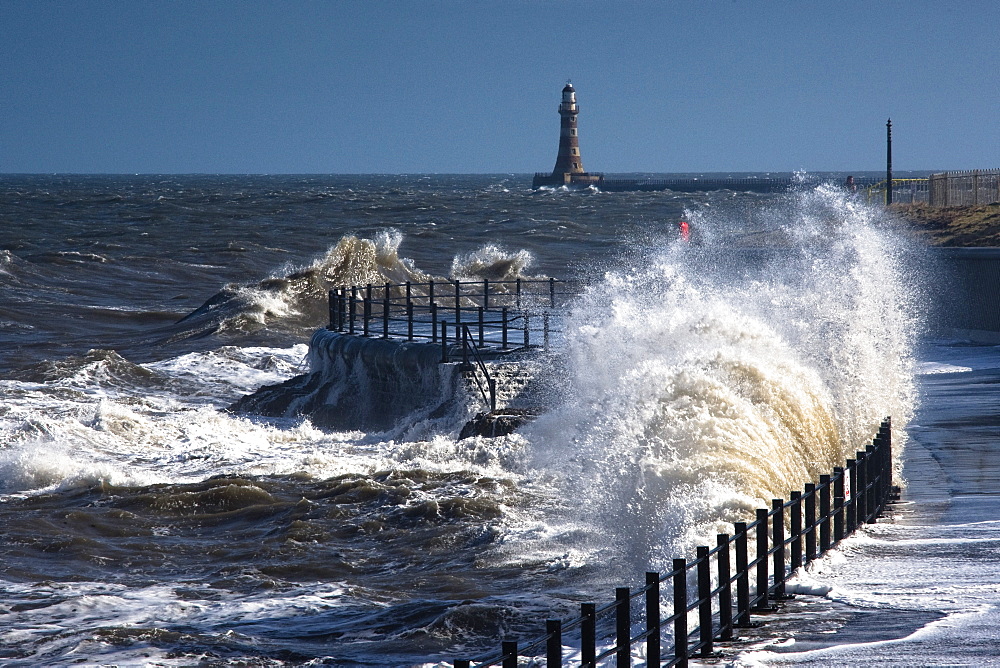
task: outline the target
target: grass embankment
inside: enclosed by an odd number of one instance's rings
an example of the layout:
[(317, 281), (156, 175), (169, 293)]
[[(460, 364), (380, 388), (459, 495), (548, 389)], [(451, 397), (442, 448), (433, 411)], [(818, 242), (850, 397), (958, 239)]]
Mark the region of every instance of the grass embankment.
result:
[(955, 247), (1000, 247), (1000, 203), (972, 206), (940, 207), (919, 203), (892, 205), (891, 210), (902, 220), (909, 224), (911, 231), (931, 245)]

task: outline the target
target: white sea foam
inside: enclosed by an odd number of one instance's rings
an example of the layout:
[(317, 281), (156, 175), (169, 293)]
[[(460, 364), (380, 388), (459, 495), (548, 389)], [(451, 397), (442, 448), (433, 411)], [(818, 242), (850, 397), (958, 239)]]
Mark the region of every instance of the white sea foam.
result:
[(525, 275), (525, 271), (534, 261), (532, 254), (526, 250), (508, 251), (495, 244), (487, 244), (479, 249), (464, 255), (456, 256), (453, 261), (450, 274), (453, 279), (470, 280), (512, 281)]
[(588, 291), (568, 319), (566, 360), (559, 406), (524, 432), (534, 445), (534, 467), (561, 475), (566, 493), (583, 497), (576, 515), (608, 533), (637, 568), (666, 563), (669, 558), (708, 541), (735, 522), (839, 465), (873, 434), (882, 416), (893, 415), (899, 436), (913, 409), (912, 350), (917, 325), (902, 256), (905, 245), (879, 226), (877, 214), (830, 188), (798, 194), (756, 213), (784, 242), (764, 254), (725, 250), (723, 230), (739, 229), (741, 213), (716, 208), (689, 212), (688, 218), (706, 246), (694, 247), (679, 241), (651, 254), (640, 267), (610, 273)]
[(953, 373), (964, 373), (972, 371), (971, 367), (962, 366), (944, 363), (934, 362), (922, 362), (918, 368), (918, 373), (922, 375), (942, 374)]

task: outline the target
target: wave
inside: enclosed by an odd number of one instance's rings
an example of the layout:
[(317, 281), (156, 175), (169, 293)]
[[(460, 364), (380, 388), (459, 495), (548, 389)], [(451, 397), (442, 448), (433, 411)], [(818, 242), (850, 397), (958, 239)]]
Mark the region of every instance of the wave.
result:
[(731, 530), (731, 522), (750, 519), (754, 511), (840, 465), (870, 438), (882, 417), (892, 414), (898, 438), (915, 405), (913, 349), (919, 328), (920, 296), (914, 285), (910, 245), (883, 225), (882, 212), (850, 200), (835, 190), (822, 187), (758, 206), (755, 224), (783, 243), (768, 250), (731, 246), (732, 235), (745, 233), (748, 211), (716, 205), (685, 212), (702, 245), (676, 240), (661, 245), (631, 269), (611, 272), (586, 292), (568, 318), (566, 355), (558, 372), (559, 404), (524, 432), (533, 445), (533, 466), (559, 478), (566, 494), (579, 500), (579, 509), (566, 519), (571, 527), (582, 521), (610, 539), (619, 557), (641, 569), (655, 563), (668, 568), (670, 558), (700, 544), (714, 544), (714, 533)]
[(539, 276), (530, 276), (525, 273), (526, 269), (534, 262), (534, 257), (529, 251), (525, 250), (510, 252), (495, 244), (488, 244), (473, 252), (454, 258), (450, 274), (452, 279), (461, 280), (513, 281), (519, 278), (542, 278)]
[[(323, 255), (306, 267), (287, 267), (273, 275), (254, 284), (227, 285), (198, 308), (180, 320), (169, 335), (170, 340), (211, 335), (251, 333), (280, 323), (301, 328), (318, 327), (326, 322), (329, 290), (339, 287), (450, 280), (419, 269), (412, 260), (399, 255), (399, 248), (404, 238), (400, 231), (389, 229), (378, 232), (372, 240), (352, 235), (345, 235)], [(483, 279), (512, 281), (518, 278), (532, 278), (525, 272), (535, 258), (526, 250), (507, 251), (490, 244), (468, 254), (454, 257), (450, 278), (457, 280)], [(421, 288), (416, 287), (413, 294), (423, 294)]]

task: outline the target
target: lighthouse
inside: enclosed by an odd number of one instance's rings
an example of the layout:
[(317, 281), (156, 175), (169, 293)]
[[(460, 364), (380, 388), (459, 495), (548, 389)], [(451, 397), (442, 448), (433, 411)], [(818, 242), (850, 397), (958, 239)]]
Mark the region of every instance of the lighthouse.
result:
[(579, 174), (585, 172), (580, 154), (577, 121), (579, 111), (576, 100), (576, 93), (571, 83), (567, 82), (562, 91), (562, 100), (558, 110), (560, 117), (560, 136), (558, 154), (552, 176), (557, 178), (563, 174)]
[(555, 166), (551, 174), (536, 173), (533, 182), (533, 187), (566, 185), (572, 187), (585, 187), (599, 184), (602, 175), (586, 173), (580, 153), (577, 119), (579, 110), (576, 99), (576, 90), (568, 81), (562, 90), (562, 97), (558, 110), (560, 117), (560, 135), (558, 152)]

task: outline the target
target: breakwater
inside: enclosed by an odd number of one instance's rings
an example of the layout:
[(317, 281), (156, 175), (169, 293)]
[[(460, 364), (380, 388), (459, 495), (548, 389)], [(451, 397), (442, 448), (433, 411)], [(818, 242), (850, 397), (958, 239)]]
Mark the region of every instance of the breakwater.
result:
[[(818, 179), (803, 177), (775, 177), (759, 176), (737, 177), (703, 177), (671, 178), (610, 176), (600, 173), (589, 173), (581, 175), (569, 174), (554, 177), (549, 173), (534, 173), (532, 187), (536, 189), (544, 187), (565, 187), (571, 189), (595, 188), (607, 192), (666, 191), (689, 193), (728, 190), (740, 192), (765, 193), (778, 193), (805, 186), (814, 187), (822, 182)], [(881, 179), (869, 177), (856, 177), (855, 183), (860, 189), (875, 185)]]
[[(454, 668), (517, 668), (520, 657), (529, 658), (549, 668), (561, 667), (568, 654), (588, 668), (613, 658), (617, 666), (631, 666), (633, 654), (643, 653), (645, 665), (687, 666), (690, 658), (713, 658), (718, 644), (737, 639), (738, 629), (752, 626), (751, 616), (776, 612), (779, 603), (792, 597), (784, 585), (797, 569), (820, 556), (864, 524), (875, 522), (899, 491), (893, 486), (892, 429), (888, 418), (880, 426), (871, 444), (815, 483), (806, 484), (803, 491), (791, 491), (788, 499), (774, 499), (770, 508), (757, 509), (754, 522), (735, 522), (732, 534), (718, 534), (715, 547), (699, 546), (694, 559), (674, 558), (669, 573), (647, 572), (644, 585), (638, 588), (616, 587), (614, 601), (599, 606), (594, 602), (581, 603), (579, 616), (569, 620), (547, 619), (544, 634), (521, 646), (516, 639), (503, 640), (499, 653), (473, 660), (456, 659)], [(665, 595), (673, 613), (664, 619), (661, 615)], [(689, 616), (696, 615), (697, 623), (689, 627)]]

